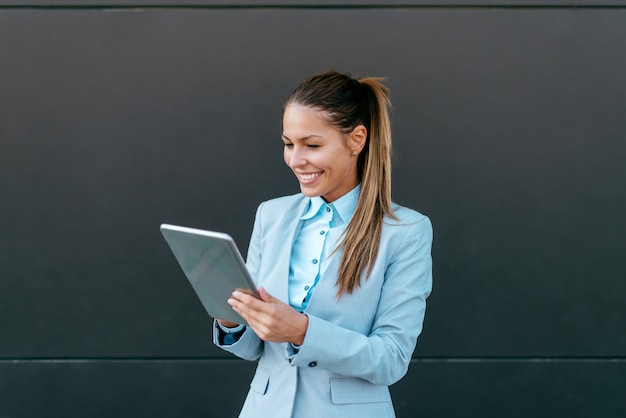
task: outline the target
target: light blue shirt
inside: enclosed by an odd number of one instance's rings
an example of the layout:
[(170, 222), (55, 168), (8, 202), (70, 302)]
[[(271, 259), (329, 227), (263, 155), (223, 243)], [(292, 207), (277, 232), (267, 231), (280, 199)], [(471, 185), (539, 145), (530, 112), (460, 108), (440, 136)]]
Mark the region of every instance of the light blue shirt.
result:
[(360, 192), (360, 185), (330, 204), (321, 197), (312, 197), (303, 214), (300, 218), (301, 226), (292, 248), (289, 270), (289, 304), (298, 311), (304, 312), (321, 275), (326, 267), (325, 260), (335, 249), (339, 242), (340, 235), (333, 234), (335, 228), (347, 225), (351, 220), (356, 208)]

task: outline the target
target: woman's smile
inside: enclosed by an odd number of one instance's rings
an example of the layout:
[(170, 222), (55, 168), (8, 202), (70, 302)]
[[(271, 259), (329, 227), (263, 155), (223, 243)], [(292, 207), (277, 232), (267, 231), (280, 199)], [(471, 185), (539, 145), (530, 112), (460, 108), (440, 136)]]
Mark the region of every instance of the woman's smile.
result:
[(317, 172), (315, 173), (296, 173), (298, 176), (301, 182), (309, 184), (310, 183), (314, 182), (322, 173), (323, 172)]

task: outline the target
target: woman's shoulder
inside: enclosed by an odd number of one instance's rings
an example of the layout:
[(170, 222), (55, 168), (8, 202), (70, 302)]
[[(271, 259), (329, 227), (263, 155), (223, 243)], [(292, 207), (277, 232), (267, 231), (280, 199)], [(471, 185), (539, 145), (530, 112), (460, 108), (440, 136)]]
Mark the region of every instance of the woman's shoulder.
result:
[(417, 244), (421, 242), (432, 242), (433, 232), (433, 228), (429, 217), (415, 210), (395, 204), (391, 205), (396, 219), (386, 216), (383, 223), (381, 242), (395, 243), (402, 243), (413, 242)]
[(396, 218), (396, 219), (386, 216), (385, 221), (386, 224), (395, 225), (410, 225), (423, 222), (423, 223), (430, 224), (429, 218), (425, 215), (415, 210), (399, 205), (395, 203), (392, 203), (392, 210)]
[(291, 195), (278, 197), (263, 201), (258, 207), (256, 215), (265, 217), (270, 216), (282, 216), (287, 213), (291, 214), (293, 213), (297, 213), (298, 209), (302, 207), (307, 202), (307, 198), (300, 193)]
[(301, 192), (296, 194), (290, 195), (272, 198), (264, 201), (259, 205), (270, 208), (281, 207), (303, 204), (307, 199)]

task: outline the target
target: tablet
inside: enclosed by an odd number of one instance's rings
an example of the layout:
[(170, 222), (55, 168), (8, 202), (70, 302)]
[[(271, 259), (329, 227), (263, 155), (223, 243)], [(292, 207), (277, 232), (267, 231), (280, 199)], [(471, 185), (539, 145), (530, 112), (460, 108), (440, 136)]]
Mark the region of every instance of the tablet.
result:
[(249, 290), (258, 297), (258, 293), (241, 255), (232, 238), (228, 234), (167, 224), (162, 224), (159, 228), (187, 278), (208, 314), (212, 317), (242, 324), (246, 324), (245, 320), (238, 315), (227, 302), (233, 291), (238, 288)]

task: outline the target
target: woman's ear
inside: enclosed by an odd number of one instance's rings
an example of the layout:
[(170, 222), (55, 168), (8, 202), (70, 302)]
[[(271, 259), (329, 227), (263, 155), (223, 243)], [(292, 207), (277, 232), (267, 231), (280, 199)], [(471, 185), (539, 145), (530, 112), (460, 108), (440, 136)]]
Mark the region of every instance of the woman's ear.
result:
[(364, 125), (357, 125), (352, 131), (349, 135), (349, 146), (350, 150), (354, 153), (355, 151), (357, 155), (359, 154), (365, 145), (367, 137), (367, 130)]

